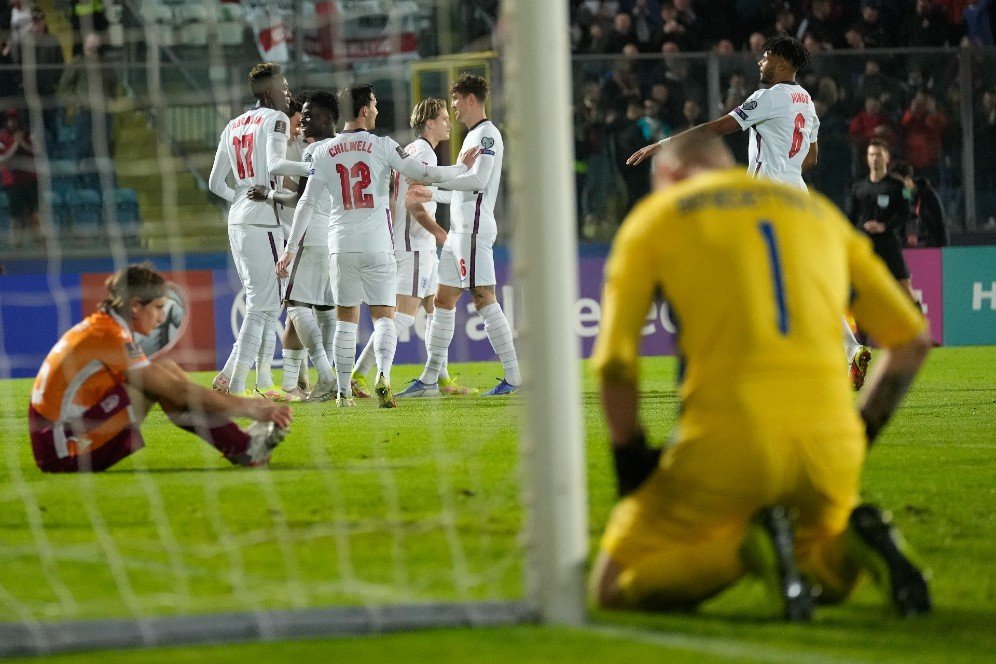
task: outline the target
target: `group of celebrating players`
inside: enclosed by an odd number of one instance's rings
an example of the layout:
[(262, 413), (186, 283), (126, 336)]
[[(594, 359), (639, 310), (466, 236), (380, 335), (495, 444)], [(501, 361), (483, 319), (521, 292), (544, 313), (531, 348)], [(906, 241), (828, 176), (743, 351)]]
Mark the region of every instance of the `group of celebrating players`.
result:
[[(266, 63), (255, 66), (248, 77), (257, 105), (231, 121), (223, 131), (209, 181), (210, 190), (230, 202), (229, 237), (235, 264), (246, 294), (246, 314), (228, 361), (213, 382), (214, 389), (248, 397), (246, 379), (256, 364), (256, 392), (275, 401), (335, 401), (338, 407), (355, 406), (354, 397), (370, 397), (365, 373), (376, 364), (374, 391), (381, 407), (392, 408), (398, 404), (390, 381), (397, 340), (413, 326), (420, 305), (427, 313), (426, 368), (397, 398), (477, 394), (476, 390), (461, 386), (447, 372), (447, 357), (455, 326), (455, 308), (462, 291), (469, 290), (506, 375), (485, 397), (516, 393), (522, 383), (511, 328), (495, 296), (496, 277), (492, 249), (497, 233), (494, 207), (500, 181), (504, 148), (501, 134), (485, 113), (489, 84), (482, 76), (464, 75), (450, 89), (455, 118), (468, 127), (458, 165), (438, 167), (435, 148), (451, 134), (446, 101), (423, 99), (413, 110), (410, 124), (419, 136), (404, 149), (391, 138), (374, 135), (378, 101), (371, 85), (353, 85), (336, 93), (309, 92), (301, 108), (300, 137), (293, 132), (288, 84), (278, 65)], [(275, 388), (270, 375), (279, 310), (285, 305), (293, 334), (285, 338), (283, 382)], [(369, 306), (374, 332), (357, 361), (356, 346), (361, 302)], [(298, 384), (305, 352), (318, 372), (318, 383), (308, 392)], [(451, 204), (451, 222), (448, 234), (434, 219), (438, 202)], [(301, 161), (288, 159), (289, 145), (300, 149)], [(295, 349), (295, 335), (304, 352)]]
[[(800, 173), (817, 159), (818, 120), (809, 94), (794, 81), (809, 55), (798, 41), (780, 36), (768, 41), (759, 65), (762, 88), (728, 115), (636, 152), (632, 164), (655, 154), (654, 189), (624, 222), (607, 263), (602, 327), (592, 360), (600, 380), (620, 499), (607, 524), (591, 579), (592, 599), (605, 609), (691, 609), (751, 572), (768, 580), (789, 620), (809, 620), (816, 604), (842, 601), (868, 571), (881, 581), (898, 613), (915, 617), (933, 609), (927, 579), (885, 511), (860, 501), (860, 472), (868, 450), (905, 395), (932, 345), (924, 317), (872, 249), (827, 200), (807, 193)], [(419, 137), (405, 148), (374, 133), (378, 102), (370, 85), (308, 94), (302, 109), (302, 160), (288, 160), (290, 93), (278, 65), (260, 64), (249, 75), (257, 106), (227, 124), (210, 177), (210, 189), (230, 202), (229, 238), (246, 297), (246, 314), (234, 348), (212, 391), (196, 386), (169, 360), (148, 360), (131, 337), (161, 323), (166, 301), (164, 279), (146, 266), (130, 266), (111, 277), (102, 309), (66, 334), (51, 351), (36, 379), (29, 416), (35, 460), (45, 472), (102, 471), (143, 446), (138, 426), (155, 401), (177, 425), (201, 436), (236, 465), (263, 465), (286, 431), (293, 414), (282, 401), (335, 401), (339, 407), (353, 406), (367, 370), (376, 363), (375, 392), (382, 408), (397, 406), (389, 377), (399, 334), (412, 327), (419, 305), (429, 313), (426, 366), (398, 398), (469, 392), (445, 373), (458, 298), (468, 289), (506, 375), (488, 395), (513, 394), (521, 383), (511, 329), (495, 298), (494, 209), (503, 158), (503, 138), (484, 112), (489, 84), (481, 77), (464, 75), (451, 88), (453, 111), (468, 130), (458, 165), (438, 167), (434, 149), (451, 131), (445, 101), (423, 99), (410, 116)], [(639, 416), (638, 363), (640, 333), (652, 298), (663, 292), (681, 322), (682, 407), (673, 441), (665, 448), (650, 447)], [(838, 323), (849, 306), (884, 348), (856, 410), (840, 365)], [(269, 377), (278, 313), (285, 304), (296, 336), (319, 373), (318, 383), (307, 395), (296, 386), (300, 357), (287, 337), (285, 383), (277, 390)], [(750, 173), (738, 168), (717, 136), (750, 128)], [(844, 324), (853, 385), (860, 388), (871, 356)], [(355, 367), (359, 305), (369, 305), (375, 332)], [(433, 219), (438, 201), (452, 205), (448, 234)], [(257, 363), (257, 391), (270, 399), (247, 398), (246, 376)], [(391, 183), (404, 214), (404, 223), (394, 223)], [(246, 415), (258, 421), (244, 432), (231, 418)]]

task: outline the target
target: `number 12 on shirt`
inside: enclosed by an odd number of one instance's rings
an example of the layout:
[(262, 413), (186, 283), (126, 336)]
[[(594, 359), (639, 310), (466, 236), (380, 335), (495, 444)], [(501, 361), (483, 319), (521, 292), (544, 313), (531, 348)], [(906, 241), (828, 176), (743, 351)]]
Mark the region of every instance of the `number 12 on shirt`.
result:
[(784, 288), (784, 284), (778, 239), (773, 226), (769, 220), (760, 220), (758, 224), (758, 229), (765, 243), (768, 256), (778, 317), (778, 329), (783, 336), (789, 333), (789, 321)]

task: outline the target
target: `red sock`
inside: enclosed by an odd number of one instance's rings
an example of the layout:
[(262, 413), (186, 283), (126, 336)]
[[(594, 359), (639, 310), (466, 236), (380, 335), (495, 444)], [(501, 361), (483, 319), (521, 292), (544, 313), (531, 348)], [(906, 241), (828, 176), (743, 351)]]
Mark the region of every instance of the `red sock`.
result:
[(220, 451), (225, 457), (232, 457), (246, 452), (249, 444), (249, 435), (230, 419), (222, 416), (187, 410), (165, 410), (166, 414), (175, 425), (198, 436)]

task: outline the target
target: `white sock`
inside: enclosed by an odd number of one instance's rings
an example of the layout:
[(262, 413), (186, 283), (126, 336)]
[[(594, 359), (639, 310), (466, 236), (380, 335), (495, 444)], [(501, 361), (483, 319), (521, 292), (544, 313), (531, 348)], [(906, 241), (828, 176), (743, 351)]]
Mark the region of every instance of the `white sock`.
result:
[[(378, 378), (382, 374), (390, 386), (391, 371), (396, 350), (398, 338), (396, 323), (390, 318), (383, 317), (374, 320), (374, 332), (372, 336), (374, 343), (374, 350), (378, 373)], [(407, 316), (410, 320), (412, 317)]]
[(852, 361), (860, 345), (853, 333), (846, 318), (842, 318), (843, 336), (843, 340), (846, 357), (849, 364)]
[[(426, 317), (425, 345), (427, 356), (429, 352), (429, 341), (433, 318), (433, 314), (427, 314)], [(449, 379), (448, 366), (448, 351), (446, 356), (444, 356), (442, 366), (438, 375), (438, 380), (444, 381)]]
[(234, 350), (235, 360), (230, 385), (230, 392), (238, 394), (245, 391), (248, 374), (256, 358), (261, 345), (263, 332), (269, 312), (248, 311), (243, 321)]
[(290, 349), (282, 348), (283, 363), (283, 367), (281, 383), (281, 388), (285, 391), (293, 390), (297, 385), (303, 362), (307, 352), (305, 349)]
[(272, 361), (275, 353), (278, 316), (278, 312), (267, 312), (266, 324), (263, 331), (262, 340), (256, 357), (256, 389), (264, 391), (273, 387), (272, 372)]
[(492, 346), (501, 361), (505, 376), (505, 381), (512, 385), (518, 386), (522, 384), (511, 328), (499, 304), (495, 302), (478, 310), (485, 323), (485, 331)]
[(328, 360), (323, 342), (322, 333), (314, 309), (310, 307), (292, 306), (288, 308), (288, 314), (294, 325), (298, 335), (318, 373), (319, 381), (325, 385), (331, 384), (334, 379), (333, 370)]
[(346, 396), (352, 396), (351, 379), (355, 357), (358, 324), (338, 320), (336, 324), (334, 339), (334, 354), (335, 368), (338, 380), (339, 391)]
[(337, 318), (337, 314), (335, 308), (324, 310), (315, 310), (316, 315), (322, 335), (323, 343), (328, 358), (334, 358), (334, 347), (333, 342)]
[(221, 373), (230, 379), (234, 372), (235, 366), (236, 353), (237, 343), (232, 345), (233, 346), (229, 356), (224, 366), (221, 371)]
[(434, 310), (433, 320), (427, 335), (427, 348), (429, 356), (419, 381), (428, 384), (434, 384), (438, 382), (440, 372), (445, 363), (448, 349), (453, 337), (455, 328), (455, 309), (443, 309), (438, 307)]
[(354, 369), (354, 373), (365, 376), (374, 365), (376, 361), (374, 350), (374, 334), (372, 333), (368, 339), (368, 341), (361, 352), (356, 362)]

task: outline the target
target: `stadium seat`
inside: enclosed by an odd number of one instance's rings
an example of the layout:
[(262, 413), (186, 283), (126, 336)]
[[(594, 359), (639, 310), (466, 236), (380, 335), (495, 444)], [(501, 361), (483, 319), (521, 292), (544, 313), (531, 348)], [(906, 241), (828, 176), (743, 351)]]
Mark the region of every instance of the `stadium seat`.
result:
[(208, 14), (209, 8), (200, 3), (184, 3), (176, 8), (174, 13), (176, 30), (179, 43), (191, 46), (206, 46), (208, 37)]
[(99, 192), (91, 189), (72, 190), (68, 195), (67, 202), (70, 210), (72, 231), (74, 236), (81, 239), (99, 240), (106, 236), (104, 229), (102, 215), (102, 200)]
[(141, 235), (141, 221), (137, 194), (134, 189), (118, 188), (115, 192), (116, 218), (125, 241), (129, 243), (138, 243)]
[(245, 20), (243, 15), (241, 6), (237, 4), (226, 3), (222, 3), (218, 8), (217, 12), (218, 22), (217, 26), (219, 42), (225, 46), (234, 46), (241, 45), (243, 41), (245, 28)]
[(174, 26), (175, 21), (173, 8), (167, 5), (160, 4), (146, 0), (142, 5), (142, 14), (145, 21), (154, 25), (158, 36), (160, 46), (171, 46), (175, 45), (177, 41)]
[(42, 191), (41, 196), (40, 203), (46, 202), (50, 205), (52, 213), (52, 224), (60, 236), (68, 236), (71, 222), (71, 218), (66, 196), (68, 195), (68, 190), (65, 195), (59, 190), (54, 189), (47, 191)]

